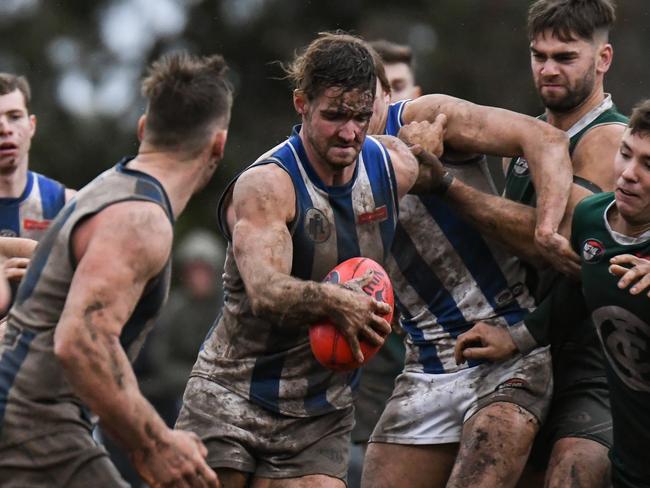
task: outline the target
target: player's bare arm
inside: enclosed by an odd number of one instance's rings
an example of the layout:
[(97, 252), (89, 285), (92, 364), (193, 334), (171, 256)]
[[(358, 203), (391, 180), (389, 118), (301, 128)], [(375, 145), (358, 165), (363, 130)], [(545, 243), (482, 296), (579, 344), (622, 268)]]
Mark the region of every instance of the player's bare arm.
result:
[[(419, 170), (419, 163), (404, 142), (393, 136), (381, 135), (376, 137), (387, 149), (393, 165), (397, 186), (398, 197), (400, 199), (412, 189), (418, 178)], [(441, 147), (442, 145), (442, 134), (439, 139)]]
[(437, 157), (425, 150), (429, 123), (425, 122), (407, 124), (400, 131), (400, 138), (413, 146), (420, 162), (420, 175), (426, 174), (426, 185), (421, 175), (413, 191), (419, 193), (443, 193), (446, 198), (452, 201), (461, 214), (484, 234), (501, 242), (514, 253), (536, 264), (542, 264), (534, 244), (535, 222), (535, 210), (530, 207), (479, 191), (455, 178), (451, 182), (443, 183), (447, 171)]
[[(574, 175), (596, 185), (603, 191), (613, 191), (615, 186), (614, 167), (612, 163), (618, 150), (625, 127), (620, 124), (609, 124), (593, 128), (585, 134), (576, 147), (572, 156)], [(592, 194), (592, 191), (580, 185), (574, 184), (571, 193), (564, 218), (561, 225), (561, 233), (569, 237), (574, 209), (581, 200)]]
[(111, 206), (83, 222), (75, 230), (72, 239), (73, 254), (78, 263), (54, 338), (55, 353), (64, 368), (66, 377), (80, 398), (98, 415), (105, 430), (128, 450), (139, 473), (151, 486), (218, 486), (215, 475), (204, 462), (205, 449), (195, 435), (169, 429), (140, 391), (128, 358), (120, 342), (120, 334), (148, 282), (162, 270), (169, 257), (172, 239), (171, 225), (161, 206), (148, 202), (122, 202)]
[(406, 122), (427, 120), (433, 122), (438, 114), (443, 113), (447, 116), (447, 125), (444, 146), (463, 153), (479, 153), (503, 156), (525, 156), (529, 162), (532, 179), (538, 194), (538, 205), (536, 226), (537, 232), (536, 238), (543, 247), (553, 247), (552, 234), (556, 234), (564, 212), (572, 179), (571, 161), (568, 152), (568, 139), (565, 133), (537, 119), (521, 114), (494, 107), (483, 106), (445, 95), (436, 94), (421, 97), (406, 105), (403, 117)]
[(374, 345), (383, 344), (383, 337), (390, 332), (390, 326), (381, 316), (389, 311), (388, 305), (378, 302), (365, 294), (347, 289), (341, 286), (298, 279), (290, 276), (292, 261), (292, 241), (288, 226), (295, 216), (296, 199), (289, 174), (273, 164), (249, 169), (238, 180), (234, 188), (228, 215), (229, 226), (232, 231), (232, 239), (235, 258), (255, 314), (273, 317), (283, 326), (305, 325), (329, 316), (349, 342), (356, 360), (363, 361), (358, 339), (360, 333)]

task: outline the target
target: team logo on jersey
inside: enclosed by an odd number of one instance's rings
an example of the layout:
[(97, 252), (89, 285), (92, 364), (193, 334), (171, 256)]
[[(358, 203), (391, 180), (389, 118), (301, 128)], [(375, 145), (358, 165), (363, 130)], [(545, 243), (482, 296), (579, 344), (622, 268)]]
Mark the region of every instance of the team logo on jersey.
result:
[(650, 357), (648, 353), (650, 349), (650, 325), (630, 311), (618, 306), (606, 306), (593, 311), (592, 317), (604, 349), (605, 355), (613, 370), (621, 381), (628, 387), (636, 391), (645, 392), (650, 392)]
[(529, 174), (529, 168), (527, 160), (523, 158), (519, 157), (517, 159), (514, 164), (513, 173), (517, 176), (525, 176)]
[(593, 264), (599, 262), (602, 258), (604, 254), (605, 250), (603, 244), (599, 241), (595, 239), (589, 239), (584, 242), (582, 248), (582, 255), (583, 259), (586, 263)]
[(524, 289), (524, 285), (521, 283), (515, 283), (512, 287), (504, 289), (495, 296), (495, 302), (496, 306), (500, 308), (505, 306), (509, 304), (514, 301), (517, 297), (523, 293)]
[(306, 233), (312, 241), (318, 243), (325, 242), (329, 237), (331, 232), (330, 223), (325, 215), (321, 210), (312, 207), (307, 210), (305, 217), (305, 229)]
[(14, 230), (10, 229), (1, 229), (0, 232), (0, 237), (17, 237), (17, 233)]

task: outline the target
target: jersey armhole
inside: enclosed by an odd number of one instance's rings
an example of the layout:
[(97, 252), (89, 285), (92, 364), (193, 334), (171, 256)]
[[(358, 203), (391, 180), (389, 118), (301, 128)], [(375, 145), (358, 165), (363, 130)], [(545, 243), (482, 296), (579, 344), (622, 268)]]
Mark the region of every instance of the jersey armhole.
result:
[(573, 183), (588, 190), (589, 191), (595, 194), (598, 193), (602, 193), (603, 191), (599, 186), (587, 179), (576, 175), (573, 175)]

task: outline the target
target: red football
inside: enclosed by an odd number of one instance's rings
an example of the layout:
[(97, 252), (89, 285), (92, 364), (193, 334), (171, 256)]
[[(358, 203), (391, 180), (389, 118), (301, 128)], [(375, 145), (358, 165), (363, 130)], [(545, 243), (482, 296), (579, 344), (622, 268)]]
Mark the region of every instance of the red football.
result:
[[(312, 352), (318, 361), (324, 366), (334, 370), (343, 371), (354, 369), (364, 364), (379, 350), (381, 346), (372, 346), (360, 336), (360, 344), (364, 359), (363, 363), (357, 362), (353, 357), (351, 349), (346, 339), (328, 318), (322, 322), (311, 325), (309, 333)], [(352, 279), (361, 277), (369, 270), (374, 271), (370, 283), (363, 287), (363, 291), (377, 300), (390, 304), (391, 312), (382, 317), (390, 324), (393, 316), (394, 300), (392, 285), (386, 272), (381, 265), (369, 258), (355, 257), (338, 264), (327, 276), (323, 281), (333, 283), (344, 283)]]

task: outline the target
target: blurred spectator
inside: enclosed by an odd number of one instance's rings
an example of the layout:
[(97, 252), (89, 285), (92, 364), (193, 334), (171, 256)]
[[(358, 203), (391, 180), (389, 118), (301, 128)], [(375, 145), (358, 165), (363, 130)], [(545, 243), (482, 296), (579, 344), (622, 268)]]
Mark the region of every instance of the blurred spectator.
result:
[(225, 254), (224, 247), (215, 235), (205, 230), (195, 230), (185, 237), (175, 254), (175, 262), (180, 284), (172, 289), (168, 302), (162, 312), (148, 348), (150, 371), (144, 371), (140, 381), (143, 392), (159, 411), (171, 427), (175, 422), (188, 378), (202, 342), (221, 309), (222, 301), (221, 275)]

